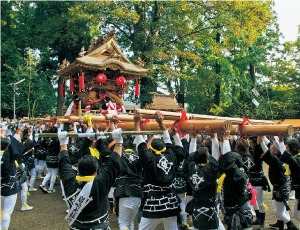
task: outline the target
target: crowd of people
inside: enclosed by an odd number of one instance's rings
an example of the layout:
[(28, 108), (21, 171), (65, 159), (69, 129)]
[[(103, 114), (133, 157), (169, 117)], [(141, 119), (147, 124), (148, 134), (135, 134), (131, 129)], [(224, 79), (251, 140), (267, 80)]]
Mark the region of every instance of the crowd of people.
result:
[[(21, 191), (22, 211), (29, 211), (33, 208), (27, 204), (28, 193), (37, 191), (36, 178), (45, 175), (39, 187), (44, 193), (55, 193), (54, 184), (59, 177), (67, 211), (66, 219), (70, 229), (109, 229), (109, 213), (113, 212), (117, 215), (120, 230), (134, 230), (134, 219), (138, 217), (139, 229), (155, 229), (159, 222), (163, 221), (164, 229), (190, 229), (187, 218), (191, 218), (194, 229), (206, 230), (213, 229), (252, 229), (255, 224), (260, 229), (265, 229), (266, 211), (267, 207), (264, 202), (263, 191), (272, 191), (272, 201), (278, 221), (270, 226), (282, 230), (286, 227), (290, 230), (299, 229), (289, 216), (288, 209), (296, 220), (300, 220), (300, 149), (299, 136), (287, 137), (280, 133), (278, 137), (253, 136), (249, 137), (238, 137), (230, 135), (231, 125), (226, 125), (223, 133), (215, 133), (207, 126), (203, 136), (199, 135), (191, 124), (189, 133), (179, 135), (174, 129), (165, 127), (163, 114), (159, 110), (156, 114), (156, 121), (163, 131), (163, 135), (147, 135), (122, 136), (122, 131), (118, 126), (118, 118), (115, 114), (105, 130), (99, 130), (97, 123), (92, 123), (89, 115), (85, 121), (81, 118), (76, 122), (63, 123), (58, 119), (55, 123), (38, 122), (27, 125), (20, 121), (13, 125), (7, 120), (1, 124), (1, 229), (8, 229), (17, 198), (17, 194)], [(140, 131), (142, 116), (137, 109), (134, 114), (134, 131)], [(289, 197), (292, 190), (296, 191), (294, 208), (288, 205)], [(57, 133), (57, 137), (34, 137), (38, 133)], [(263, 161), (269, 166), (269, 174), (265, 175), (263, 169)], [(66, 133), (78, 133), (77, 137), (68, 137)], [(111, 136), (104, 136), (105, 131), (111, 131)], [(97, 135), (87, 135), (94, 132)], [(50, 179), (50, 186), (46, 186)]]

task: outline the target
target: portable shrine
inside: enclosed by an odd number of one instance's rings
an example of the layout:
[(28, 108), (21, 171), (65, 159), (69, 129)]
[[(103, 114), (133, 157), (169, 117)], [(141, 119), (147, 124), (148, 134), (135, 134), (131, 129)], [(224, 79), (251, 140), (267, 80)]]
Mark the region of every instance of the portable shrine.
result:
[(135, 61), (137, 65), (133, 64), (123, 53), (118, 46), (114, 32), (110, 32), (105, 36), (91, 40), (91, 44), (86, 52), (83, 46), (75, 61), (68, 66), (69, 62), (65, 59), (60, 66), (60, 70), (57, 71), (60, 78), (62, 78), (60, 89), (61, 96), (65, 97), (66, 82), (70, 80), (70, 94), (75, 96), (75, 102), (72, 106), (72, 112), (76, 113), (76, 109), (78, 102), (83, 103), (85, 107), (84, 111), (93, 109), (97, 110), (101, 110), (101, 104), (107, 96), (116, 107), (116, 110), (122, 106), (123, 104), (126, 88), (126, 81), (136, 79), (135, 83), (136, 87), (135, 97), (138, 98), (139, 94), (139, 84), (138, 79), (146, 75), (148, 71), (144, 66), (141, 59), (139, 58)]

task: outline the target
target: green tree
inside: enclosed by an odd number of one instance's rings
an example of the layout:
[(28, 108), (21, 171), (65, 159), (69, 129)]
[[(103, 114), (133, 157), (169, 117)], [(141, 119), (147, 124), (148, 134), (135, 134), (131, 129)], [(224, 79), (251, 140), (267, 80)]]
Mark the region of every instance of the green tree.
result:
[[(39, 63), (29, 50), (28, 55), (24, 62), (16, 67), (12, 67), (7, 65), (4, 66), (9, 70), (4, 73), (4, 77), (2, 77), (1, 92), (6, 97), (2, 97), (1, 105), (2, 109), (2, 116), (8, 116), (12, 118), (13, 110), (14, 110), (13, 103), (13, 85), (9, 85), (20, 80), (24, 79), (26, 80), (16, 86), (18, 86), (16, 98), (16, 117), (21, 116), (21, 117), (26, 116), (32, 117), (43, 116), (47, 114), (53, 115), (55, 111), (56, 99), (55, 95), (55, 91), (53, 87), (45, 77), (43, 72), (39, 71), (38, 66)], [(29, 57), (31, 60), (29, 63)]]

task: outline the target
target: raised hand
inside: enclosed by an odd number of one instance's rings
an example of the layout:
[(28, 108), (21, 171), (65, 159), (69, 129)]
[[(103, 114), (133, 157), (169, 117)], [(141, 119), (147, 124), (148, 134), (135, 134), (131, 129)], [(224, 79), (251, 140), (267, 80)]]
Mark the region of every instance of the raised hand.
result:
[(283, 142), (284, 138), (288, 137), (283, 133), (279, 133), (278, 138), (279, 138), (279, 142)]
[(214, 134), (209, 126), (206, 126), (205, 129), (204, 133), (207, 135), (208, 135), (212, 137), (214, 136)]
[(142, 117), (142, 116), (139, 110), (135, 110), (134, 113), (133, 118), (134, 116), (134, 121), (135, 123), (139, 123), (141, 121)]
[(61, 128), (61, 120), (58, 118), (57, 120), (58, 128)]
[(197, 135), (197, 131), (195, 130), (193, 125), (189, 125), (189, 129), (188, 132), (191, 137), (196, 137)]
[(230, 124), (226, 124), (224, 127), (224, 131), (223, 140), (229, 140), (229, 136), (231, 132), (231, 125)]
[(158, 124), (162, 124), (163, 122), (164, 117), (162, 112), (161, 111), (157, 111), (156, 114), (156, 118), (155, 116), (156, 121)]

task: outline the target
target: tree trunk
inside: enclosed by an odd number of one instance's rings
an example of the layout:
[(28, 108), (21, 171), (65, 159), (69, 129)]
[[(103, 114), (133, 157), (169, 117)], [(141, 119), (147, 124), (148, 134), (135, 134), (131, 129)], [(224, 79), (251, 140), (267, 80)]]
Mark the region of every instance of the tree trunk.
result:
[[(185, 87), (185, 83), (184, 85), (185, 81), (181, 78), (180, 77), (179, 84), (179, 90), (177, 94), (177, 102), (180, 103), (184, 106), (184, 101), (185, 93), (184, 95), (185, 91), (184, 89)], [(179, 63), (180, 73), (183, 73), (184, 67), (184, 61), (182, 57), (179, 57)]]
[[(217, 104), (215, 105), (220, 106), (220, 86), (219, 79), (217, 85), (216, 83), (215, 86), (215, 91), (214, 104)], [(220, 71), (220, 65), (217, 61), (216, 64), (216, 71), (215, 71), (217, 75), (218, 79), (219, 78), (218, 75), (219, 77)], [(221, 34), (218, 32), (217, 31), (216, 38), (216, 42), (219, 43), (220, 43), (220, 38)]]
[(57, 103), (56, 116), (62, 116), (62, 97), (59, 95), (61, 95), (60, 92), (60, 84), (62, 79), (59, 77), (58, 82), (57, 97)]
[[(249, 71), (252, 83), (253, 83), (253, 87), (255, 87), (256, 80), (255, 73), (255, 67), (253, 63), (251, 62), (250, 61), (249, 70)], [(249, 47), (249, 52), (252, 53), (252, 49), (253, 48)]]
[[(139, 4), (135, 4), (135, 9), (140, 16), (139, 20), (134, 26), (133, 45), (133, 49), (135, 57), (140, 57), (145, 63), (145, 68), (152, 68), (153, 64), (153, 58), (146, 57), (146, 53), (149, 53), (154, 50), (155, 46), (155, 42), (159, 28), (157, 25), (159, 19), (158, 6), (158, 2), (155, 0), (153, 10), (152, 21), (149, 35), (147, 36), (147, 30), (146, 26), (147, 22), (146, 15), (146, 4), (144, 1), (141, 8)], [(140, 101), (142, 109), (146, 103), (151, 103), (151, 96), (148, 92), (157, 92), (157, 85), (155, 81), (149, 77), (142, 77), (141, 80), (141, 84)]]

